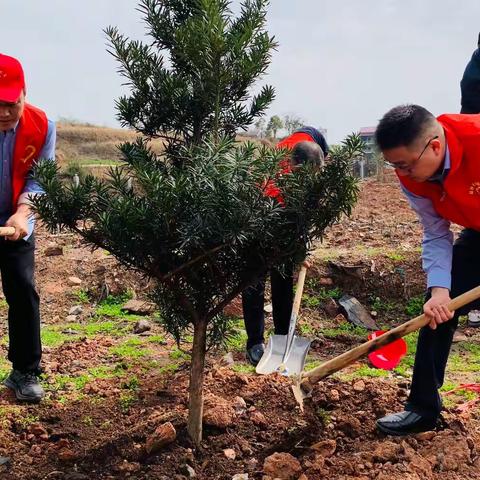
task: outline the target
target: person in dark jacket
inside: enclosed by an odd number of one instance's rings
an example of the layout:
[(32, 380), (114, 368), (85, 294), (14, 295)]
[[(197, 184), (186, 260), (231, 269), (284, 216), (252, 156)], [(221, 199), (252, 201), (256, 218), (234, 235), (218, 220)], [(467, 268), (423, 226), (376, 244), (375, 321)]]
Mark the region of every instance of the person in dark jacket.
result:
[(480, 35), (479, 33), (478, 42), (478, 47), (473, 54), (471, 59), (467, 65), (461, 82), (461, 114), (476, 114), (480, 113)]
[[(311, 164), (323, 166), (325, 156), (328, 154), (328, 146), (324, 137), (318, 130), (311, 127), (304, 127), (286, 138), (278, 144), (277, 148), (290, 150), (290, 156), (283, 160), (279, 166), (280, 174), (289, 174), (296, 165)], [(256, 366), (264, 353), (264, 299), (266, 276), (256, 284), (246, 289), (242, 294), (243, 315), (247, 334), (246, 357), (252, 365)], [(291, 267), (282, 273), (274, 269), (270, 273), (274, 325), (276, 335), (287, 335), (293, 303), (293, 271)], [(277, 200), (280, 204), (284, 203), (283, 194), (272, 180), (264, 186), (264, 194)]]

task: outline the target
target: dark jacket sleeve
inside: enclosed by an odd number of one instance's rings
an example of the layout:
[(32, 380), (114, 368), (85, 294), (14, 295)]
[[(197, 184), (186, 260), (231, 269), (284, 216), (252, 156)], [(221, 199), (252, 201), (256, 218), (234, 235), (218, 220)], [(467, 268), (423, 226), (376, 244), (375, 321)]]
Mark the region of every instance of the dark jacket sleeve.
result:
[(480, 113), (480, 47), (474, 53), (470, 61), (467, 65), (461, 82), (461, 113), (470, 114), (475, 114)]

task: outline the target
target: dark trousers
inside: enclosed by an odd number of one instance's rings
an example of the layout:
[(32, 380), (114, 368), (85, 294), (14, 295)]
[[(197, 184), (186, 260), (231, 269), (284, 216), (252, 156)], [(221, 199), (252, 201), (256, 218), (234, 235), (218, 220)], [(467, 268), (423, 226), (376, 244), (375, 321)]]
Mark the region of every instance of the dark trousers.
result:
[[(445, 371), (454, 333), (458, 325), (459, 316), (467, 314), (470, 310), (480, 308), (480, 301), (475, 301), (456, 311), (453, 319), (438, 326), (435, 331), (426, 326), (420, 330), (417, 346), (411, 390), (406, 409), (430, 417), (438, 417), (442, 408), (442, 403), (438, 390), (443, 384)], [(453, 246), (451, 299), (479, 285), (480, 281), (480, 232), (469, 229), (464, 229)]]
[[(286, 269), (283, 275), (276, 270), (272, 270), (270, 274), (273, 311), (273, 317), (275, 334), (286, 335), (288, 332), (289, 323), (293, 304), (293, 269)], [(253, 346), (264, 342), (264, 298), (266, 277), (254, 285), (243, 291), (242, 296), (242, 301), (244, 320), (248, 339), (247, 342), (247, 349)]]
[(8, 359), (12, 362), (13, 368), (23, 372), (30, 371), (38, 371), (41, 357), (39, 298), (34, 286), (34, 259), (35, 241), (33, 235), (28, 240), (10, 241), (0, 238), (0, 267), (3, 289), (8, 305), (9, 346)]

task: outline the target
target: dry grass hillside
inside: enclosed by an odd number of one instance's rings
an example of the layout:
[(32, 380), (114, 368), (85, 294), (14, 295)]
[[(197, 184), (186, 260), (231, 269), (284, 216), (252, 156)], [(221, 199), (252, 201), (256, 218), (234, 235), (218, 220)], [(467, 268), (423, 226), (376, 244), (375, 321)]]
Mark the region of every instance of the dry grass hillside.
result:
[[(92, 169), (105, 167), (121, 163), (121, 156), (117, 146), (122, 143), (128, 141), (134, 141), (137, 136), (136, 132), (125, 129), (118, 129), (96, 126), (87, 124), (65, 123), (57, 123), (57, 161), (63, 170), (74, 170), (79, 168)], [(153, 145), (154, 149), (160, 151), (163, 147), (163, 142), (160, 140), (154, 140)]]
[[(121, 156), (117, 146), (125, 141), (133, 141), (138, 136), (136, 132), (126, 129), (102, 127), (89, 124), (83, 124), (71, 122), (58, 122), (57, 127), (57, 161), (63, 170), (72, 172), (79, 169), (94, 170), (101, 170), (107, 167), (121, 163)], [(162, 140), (158, 139), (152, 142), (153, 149), (160, 153), (164, 144)], [(238, 141), (257, 140), (251, 137), (240, 135)]]

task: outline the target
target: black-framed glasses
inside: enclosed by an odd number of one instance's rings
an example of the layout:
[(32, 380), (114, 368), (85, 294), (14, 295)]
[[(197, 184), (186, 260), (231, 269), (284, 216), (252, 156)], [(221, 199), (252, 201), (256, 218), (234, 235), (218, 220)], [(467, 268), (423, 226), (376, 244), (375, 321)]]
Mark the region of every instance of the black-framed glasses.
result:
[(406, 171), (414, 167), (419, 161), (429, 146), (432, 141), (439, 138), (438, 134), (430, 139), (428, 141), (420, 154), (412, 163), (408, 165), (402, 164), (396, 164), (389, 162), (385, 160), (384, 161), (385, 164), (397, 170)]

